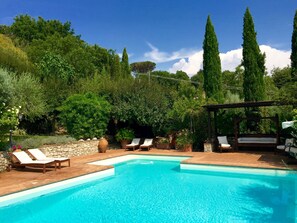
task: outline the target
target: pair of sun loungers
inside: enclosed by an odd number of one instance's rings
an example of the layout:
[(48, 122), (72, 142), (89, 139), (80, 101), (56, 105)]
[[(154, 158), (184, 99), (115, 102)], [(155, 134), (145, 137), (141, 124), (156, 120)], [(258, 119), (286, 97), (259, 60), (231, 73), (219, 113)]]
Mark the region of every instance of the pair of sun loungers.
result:
[(138, 148), (142, 150), (143, 149), (145, 149), (150, 150), (150, 149), (153, 145), (153, 139), (145, 139), (143, 144), (140, 144), (141, 139), (139, 138), (134, 138), (130, 144), (126, 145), (126, 150), (131, 149), (133, 149), (133, 151)]
[(12, 154), (15, 158), (17, 161), (12, 164), (13, 166), (18, 167), (24, 167), (28, 166), (29, 167), (33, 167), (42, 168), (44, 174), (46, 171), (46, 167), (53, 166), (54, 166), (55, 170), (56, 170), (58, 164), (58, 168), (61, 168), (61, 163), (64, 162), (68, 162), (68, 166), (70, 166), (70, 159), (68, 158), (58, 158), (46, 157), (46, 155), (38, 149), (29, 149), (28, 152), (35, 160), (32, 160), (30, 156), (25, 152), (23, 151), (17, 152), (13, 152)]

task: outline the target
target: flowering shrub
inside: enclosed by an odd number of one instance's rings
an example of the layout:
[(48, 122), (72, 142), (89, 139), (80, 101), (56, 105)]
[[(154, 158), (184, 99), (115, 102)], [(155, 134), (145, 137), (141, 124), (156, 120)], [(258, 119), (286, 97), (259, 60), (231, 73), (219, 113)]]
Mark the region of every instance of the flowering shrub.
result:
[(22, 146), (20, 145), (13, 145), (10, 149), (11, 153), (12, 152), (19, 150), (22, 150)]
[(183, 129), (185, 130), (181, 130), (177, 135), (176, 143), (178, 147), (182, 147), (186, 145), (194, 143), (193, 142), (193, 134), (187, 129)]
[(15, 130), (17, 127), (19, 123), (18, 114), (19, 114), (19, 110), (21, 107), (22, 106), (17, 107), (13, 107), (11, 108), (7, 107), (5, 103), (2, 103), (2, 105), (0, 109), (0, 142), (4, 143), (9, 141), (9, 131), (11, 130)]

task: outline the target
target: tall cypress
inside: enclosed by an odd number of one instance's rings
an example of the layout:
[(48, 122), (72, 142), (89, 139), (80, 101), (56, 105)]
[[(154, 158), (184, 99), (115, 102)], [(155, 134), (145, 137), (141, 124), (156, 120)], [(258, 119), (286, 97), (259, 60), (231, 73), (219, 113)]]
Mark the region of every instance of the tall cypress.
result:
[(291, 76), (294, 81), (297, 81), (297, 10), (296, 10), (294, 18), (293, 27), (293, 31), (291, 43), (292, 45), (291, 57)]
[(120, 59), (118, 55), (116, 54), (114, 54), (113, 57), (111, 67), (111, 79), (119, 79), (121, 76), (121, 68)]
[(212, 98), (220, 102), (222, 101), (223, 97), (222, 91), (221, 70), (221, 63), (219, 55), (219, 46), (215, 32), (214, 27), (211, 21), (210, 16), (208, 16), (205, 31), (203, 46), (203, 65), (204, 85), (204, 89), (207, 98)]
[(243, 36), (243, 55), (244, 77), (243, 89), (244, 91), (244, 97), (245, 101), (260, 101), (265, 98), (264, 91), (265, 93), (264, 85), (265, 63), (265, 54), (262, 54), (256, 39), (256, 33), (254, 27), (254, 23), (250, 12), (248, 7), (244, 15)]
[(122, 54), (121, 66), (121, 70), (122, 76), (124, 78), (130, 77), (131, 76), (131, 72), (129, 62), (128, 55), (125, 47)]

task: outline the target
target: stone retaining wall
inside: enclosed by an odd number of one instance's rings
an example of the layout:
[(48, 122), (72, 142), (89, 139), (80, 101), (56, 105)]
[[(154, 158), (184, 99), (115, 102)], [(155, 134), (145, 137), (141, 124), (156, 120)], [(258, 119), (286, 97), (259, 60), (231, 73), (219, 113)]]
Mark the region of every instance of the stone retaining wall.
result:
[(99, 151), (98, 150), (97, 145), (98, 147), (98, 140), (91, 141), (75, 142), (66, 144), (58, 145), (45, 145), (39, 148), (48, 156), (51, 157), (69, 157), (93, 154)]
[[(93, 154), (97, 152), (98, 152), (98, 148), (97, 148), (99, 140), (90, 140), (92, 141), (74, 142), (65, 144), (57, 145), (45, 145), (39, 148), (48, 156), (51, 157), (71, 157), (84, 155)], [(10, 161), (5, 157), (4, 152), (0, 152), (0, 172), (2, 172), (6, 170)]]
[(0, 152), (0, 172), (2, 172), (6, 170), (8, 166), (9, 162), (9, 161), (6, 157), (4, 153), (5, 152)]

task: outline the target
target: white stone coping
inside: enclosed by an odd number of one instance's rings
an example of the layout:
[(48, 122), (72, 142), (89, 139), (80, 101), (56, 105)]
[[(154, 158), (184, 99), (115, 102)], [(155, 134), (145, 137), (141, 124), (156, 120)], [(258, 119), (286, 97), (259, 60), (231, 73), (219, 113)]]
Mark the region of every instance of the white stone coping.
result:
[(146, 160), (149, 159), (156, 160), (175, 161), (182, 161), (186, 159), (191, 158), (191, 156), (175, 156), (157, 155), (138, 155), (131, 154), (127, 155), (121, 156), (98, 161), (92, 162), (87, 164), (98, 165), (112, 165), (128, 161), (138, 159)]
[[(222, 173), (222, 172), (226, 173), (243, 174), (253, 175), (274, 176), (287, 176), (290, 174), (297, 174), (297, 171), (286, 170), (262, 168), (244, 167), (229, 166), (215, 165), (195, 164), (189, 164), (181, 163), (180, 165), (180, 169), (183, 170), (191, 170), (209, 172), (218, 172)], [(295, 178), (297, 175), (294, 175)]]
[(0, 208), (17, 202), (21, 200), (26, 200), (39, 196), (67, 188), (78, 185), (95, 180), (111, 176), (113, 176), (115, 172), (113, 167), (109, 169), (98, 172), (85, 175), (65, 180), (38, 187), (31, 189), (26, 190), (19, 192), (6, 195), (0, 197)]

